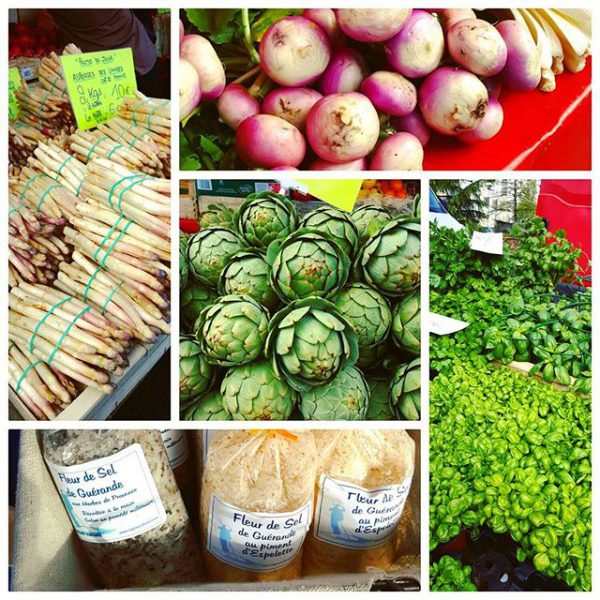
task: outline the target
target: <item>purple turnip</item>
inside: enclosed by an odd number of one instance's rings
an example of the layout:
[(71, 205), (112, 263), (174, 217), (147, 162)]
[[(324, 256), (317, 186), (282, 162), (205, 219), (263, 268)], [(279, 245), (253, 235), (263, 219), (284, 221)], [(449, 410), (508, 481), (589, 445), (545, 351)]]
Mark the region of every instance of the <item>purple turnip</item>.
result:
[(344, 47), (335, 50), (327, 68), (319, 80), (319, 89), (325, 95), (346, 92), (358, 91), (364, 79), (368, 74), (368, 70), (365, 62), (361, 55), (354, 49)]
[(503, 110), (499, 102), (495, 98), (491, 97), (488, 102), (486, 112), (482, 120), (477, 127), (471, 130), (459, 133), (457, 137), (460, 141), (467, 144), (471, 144), (491, 139), (500, 131), (503, 123)]
[(388, 61), (393, 68), (404, 76), (417, 78), (426, 76), (435, 70), (441, 62), (444, 52), (444, 33), (438, 20), (434, 15), (422, 10), (413, 10), (410, 17), (399, 33), (385, 43), (385, 49)]
[(305, 9), (303, 12), (303, 16), (319, 25), (327, 34), (334, 46), (338, 45), (344, 41), (345, 37), (338, 24), (335, 13), (333, 9)]
[(362, 171), (367, 169), (367, 162), (365, 158), (361, 158), (355, 160), (343, 163), (333, 163), (325, 161), (321, 159), (317, 159), (309, 165), (308, 170), (314, 171), (318, 170), (331, 171)]
[(202, 95), (200, 87), (200, 82), (198, 74), (194, 67), (186, 59), (179, 59), (179, 120), (182, 121), (192, 113), (199, 103)]
[(241, 122), (236, 131), (235, 145), (238, 155), (242, 161), (250, 167), (270, 169), (285, 165), (296, 167), (303, 161), (306, 151), (306, 142), (299, 130), (291, 124), (277, 116), (260, 114), (246, 118)]
[(222, 121), (234, 129), (236, 129), (243, 120), (250, 116), (256, 115), (261, 112), (260, 103), (252, 96), (251, 96), (246, 88), (239, 84), (231, 83), (225, 87), (217, 102), (217, 106), (220, 117)]
[(317, 80), (325, 70), (331, 57), (331, 42), (326, 32), (314, 22), (302, 16), (290, 16), (282, 19), (271, 25), (260, 42), (259, 51), (261, 65), (268, 77), (280, 85), (290, 87), (301, 87), (309, 85)]
[(488, 91), (488, 95), (490, 98), (493, 97), (497, 99), (499, 98), (502, 90), (502, 83), (500, 77), (491, 77), (489, 78), (481, 78), (481, 80), (485, 86)]
[(398, 132), (409, 132), (418, 139), (423, 147), (425, 147), (429, 141), (432, 132), (423, 119), (418, 108), (416, 108), (412, 113), (406, 116), (392, 118), (392, 124)]
[(312, 148), (319, 158), (329, 162), (338, 163), (343, 163), (359, 159), (368, 155), (374, 147), (377, 141), (380, 129), (379, 117), (377, 112), (368, 98), (362, 94), (354, 92), (350, 92), (326, 96), (315, 104), (309, 114), (306, 127), (307, 137)]
[(400, 132), (392, 135), (382, 141), (376, 149), (371, 159), (369, 168), (372, 170), (386, 170), (409, 171), (422, 170), (424, 154), (422, 145), (414, 135), (406, 132)]
[(488, 77), (498, 74), (505, 67), (507, 56), (507, 50), (506, 45), (498, 30), (487, 22), (479, 19), (467, 19), (454, 23), (449, 29), (447, 35), (447, 44), (449, 53), (454, 62), (477, 75)]
[(417, 92), (413, 83), (398, 73), (387, 71), (377, 71), (365, 79), (361, 87), (361, 92), (369, 98), (376, 109), (389, 115), (396, 116), (406, 116), (413, 112), (417, 103)]
[(398, 33), (410, 16), (412, 9), (335, 9), (338, 23), (343, 32), (351, 38), (361, 42), (373, 43), (386, 41)]
[(524, 91), (533, 90), (539, 85), (541, 78), (541, 66), (539, 53), (526, 25), (513, 20), (507, 20), (499, 22), (496, 27), (505, 42), (507, 49), (507, 58), (505, 67), (502, 73), (503, 80), (507, 87), (514, 90)]
[(218, 56), (210, 42), (201, 36), (193, 34), (183, 36), (180, 46), (180, 57), (187, 60), (196, 70), (199, 76), (202, 95), (202, 100), (207, 101), (217, 98), (222, 92), (225, 86), (226, 80), (223, 66)]
[(316, 102), (323, 97), (320, 93), (310, 88), (277, 88), (269, 93), (264, 99), (262, 103), (262, 112), (280, 117), (292, 124), (302, 132), (304, 131), (307, 117), (310, 110)]
[(428, 76), (423, 83), (418, 94), (418, 103), (423, 118), (429, 127), (445, 135), (455, 135), (461, 131), (473, 129), (478, 126), (485, 113), (488, 101), (487, 89), (477, 76), (464, 70), (448, 67), (441, 67)]

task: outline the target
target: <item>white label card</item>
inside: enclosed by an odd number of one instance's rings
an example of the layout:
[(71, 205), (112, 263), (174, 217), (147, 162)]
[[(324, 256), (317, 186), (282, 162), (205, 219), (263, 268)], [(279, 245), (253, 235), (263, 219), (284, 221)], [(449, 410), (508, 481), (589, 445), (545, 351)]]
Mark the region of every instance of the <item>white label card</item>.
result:
[(439, 335), (446, 335), (455, 333), (469, 326), (469, 323), (434, 313), (430, 312), (428, 318), (429, 333)]
[(168, 429), (160, 431), (168, 456), (172, 470), (177, 468), (186, 462), (189, 456), (189, 447), (185, 436), (185, 432), (181, 430), (173, 430)]
[(479, 232), (475, 231), (473, 233), (470, 246), (472, 250), (490, 254), (503, 255), (503, 233), (487, 232)]

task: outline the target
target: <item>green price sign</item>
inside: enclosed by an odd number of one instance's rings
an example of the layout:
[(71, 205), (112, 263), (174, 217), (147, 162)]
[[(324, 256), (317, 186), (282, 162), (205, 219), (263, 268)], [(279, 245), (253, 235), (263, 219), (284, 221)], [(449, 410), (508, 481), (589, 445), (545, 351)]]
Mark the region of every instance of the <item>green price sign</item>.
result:
[(88, 130), (108, 120), (113, 117), (125, 97), (134, 95), (137, 87), (132, 51), (130, 48), (61, 56), (61, 61), (69, 95), (79, 130)]
[(15, 67), (9, 68), (9, 120), (14, 120), (20, 115), (20, 107), (16, 95), (16, 90), (22, 85), (20, 71)]

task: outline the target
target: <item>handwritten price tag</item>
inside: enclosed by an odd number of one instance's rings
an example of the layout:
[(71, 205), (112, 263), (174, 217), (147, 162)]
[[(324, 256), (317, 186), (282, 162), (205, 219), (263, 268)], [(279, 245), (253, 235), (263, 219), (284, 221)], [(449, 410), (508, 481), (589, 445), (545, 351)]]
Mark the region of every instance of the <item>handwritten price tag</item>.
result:
[(125, 97), (134, 96), (137, 86), (132, 52), (130, 48), (61, 56), (61, 61), (69, 95), (79, 130), (88, 130), (112, 118)]
[(20, 115), (20, 107), (16, 95), (16, 90), (20, 88), (22, 84), (20, 72), (17, 67), (11, 67), (9, 71), (9, 120), (14, 120)]
[(490, 254), (501, 255), (503, 254), (503, 233), (495, 233), (473, 232), (470, 246), (472, 250)]
[(437, 335), (446, 335), (455, 333), (469, 326), (469, 323), (434, 313), (430, 312), (428, 319), (429, 329), (430, 333)]

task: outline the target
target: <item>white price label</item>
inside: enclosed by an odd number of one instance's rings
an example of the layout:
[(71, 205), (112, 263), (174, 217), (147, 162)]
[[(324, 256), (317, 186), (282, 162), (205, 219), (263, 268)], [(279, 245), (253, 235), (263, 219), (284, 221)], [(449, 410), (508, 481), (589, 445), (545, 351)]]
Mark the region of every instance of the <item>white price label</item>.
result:
[(469, 323), (434, 313), (430, 312), (428, 318), (429, 332), (436, 335), (446, 335), (455, 333), (469, 326)]
[(503, 254), (503, 233), (485, 232), (473, 232), (470, 246), (472, 250), (485, 253), (499, 255)]

